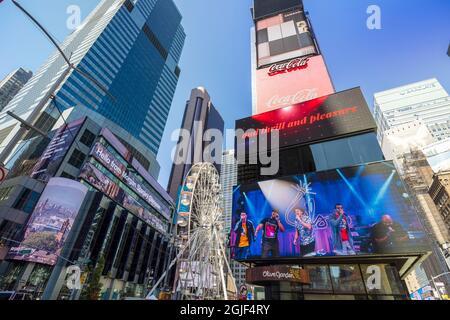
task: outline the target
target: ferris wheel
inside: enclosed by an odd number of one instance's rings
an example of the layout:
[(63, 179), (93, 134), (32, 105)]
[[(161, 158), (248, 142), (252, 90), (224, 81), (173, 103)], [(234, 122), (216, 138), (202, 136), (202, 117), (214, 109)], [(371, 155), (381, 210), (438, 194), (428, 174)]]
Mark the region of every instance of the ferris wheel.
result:
[(237, 291), (224, 248), (225, 238), (223, 227), (223, 220), (222, 197), (219, 173), (213, 164), (204, 162), (193, 165), (187, 174), (181, 189), (177, 209), (177, 236), (179, 248), (179, 253), (169, 268), (176, 264), (175, 290), (179, 299), (188, 300), (228, 300), (226, 267), (235, 293)]

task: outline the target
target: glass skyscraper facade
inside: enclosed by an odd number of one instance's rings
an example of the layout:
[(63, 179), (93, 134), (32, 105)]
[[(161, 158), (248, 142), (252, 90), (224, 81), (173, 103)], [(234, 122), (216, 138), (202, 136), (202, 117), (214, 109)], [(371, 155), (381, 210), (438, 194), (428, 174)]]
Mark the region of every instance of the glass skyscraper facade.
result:
[[(55, 96), (60, 109), (74, 108), (81, 115), (89, 109), (89, 115), (110, 128), (113, 132), (139, 152), (149, 163), (144, 163), (154, 175), (158, 174), (159, 166), (155, 161), (180, 72), (178, 65), (185, 38), (185, 34), (181, 22), (181, 14), (172, 0), (103, 0), (81, 26), (70, 35), (61, 46), (76, 68), (87, 73), (108, 90), (108, 95), (90, 80), (73, 70), (66, 75), (67, 65), (59, 53), (54, 54), (9, 104), (0, 115), (0, 152), (19, 129), (19, 124), (5, 113), (9, 110), (26, 120), (29, 116), (56, 83)], [(50, 129), (58, 115), (51, 104), (47, 103), (35, 124), (45, 130)]]

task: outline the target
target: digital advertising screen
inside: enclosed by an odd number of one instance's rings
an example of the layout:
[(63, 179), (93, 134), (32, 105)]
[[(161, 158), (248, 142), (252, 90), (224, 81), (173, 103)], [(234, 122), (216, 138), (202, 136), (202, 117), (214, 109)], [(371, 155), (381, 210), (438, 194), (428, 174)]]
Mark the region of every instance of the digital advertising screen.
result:
[(309, 57), (293, 59), (283, 63), (275, 64), (268, 68), (255, 70), (256, 84), (255, 110), (253, 110), (253, 114), (258, 114), (293, 105), (306, 101), (332, 94), (335, 92), (329, 73), (322, 55), (317, 55)]
[(255, 28), (256, 32), (257, 66), (260, 68), (291, 59), (309, 55), (318, 54), (318, 51), (306, 17), (303, 11), (297, 8), (262, 19), (257, 21)]
[(295, 7), (303, 6), (302, 0), (254, 0), (254, 19), (257, 20), (269, 15)]
[(39, 160), (35, 165), (31, 174), (31, 178), (47, 181), (56, 174), (58, 169), (84, 123), (86, 118), (82, 118), (61, 126), (57, 131)]
[(82, 168), (80, 174), (80, 178), (82, 179), (92, 186), (112, 199), (144, 221), (151, 225), (156, 229), (164, 233), (167, 231), (167, 225), (158, 218), (140, 203), (136, 194), (131, 195), (132, 191), (127, 188), (127, 191), (124, 185), (121, 181), (114, 182), (102, 172), (92, 163), (87, 162)]
[(51, 178), (43, 192), (28, 222), (23, 240), (19, 246), (11, 248), (6, 259), (18, 260), (50, 265), (55, 265), (80, 209), (88, 190), (89, 189), (78, 181), (62, 178)]
[(429, 249), (426, 235), (408, 194), (391, 161), (375, 163), (265, 181), (250, 185), (237, 185), (233, 193), (233, 211), (230, 244), (233, 259), (240, 261), (267, 259), (318, 257), (331, 256), (374, 255), (417, 253), (427, 253)]
[(359, 132), (367, 132), (376, 130), (375, 122), (360, 88), (355, 88), (287, 107), (241, 119), (236, 121), (237, 138), (236, 143), (236, 150), (257, 150), (262, 151), (270, 146), (262, 146), (259, 150), (258, 141), (259, 137), (270, 135), (274, 130), (279, 132), (279, 147), (281, 148), (304, 144), (309, 144), (315, 142)]

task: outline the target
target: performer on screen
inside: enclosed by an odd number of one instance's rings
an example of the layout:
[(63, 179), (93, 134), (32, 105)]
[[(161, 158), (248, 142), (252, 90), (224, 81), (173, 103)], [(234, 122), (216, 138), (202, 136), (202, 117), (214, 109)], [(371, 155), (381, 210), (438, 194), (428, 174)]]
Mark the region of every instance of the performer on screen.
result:
[(374, 253), (388, 253), (409, 239), (407, 233), (399, 223), (393, 221), (392, 217), (389, 215), (383, 215), (380, 222), (374, 225), (371, 230), (371, 239), (373, 247)]
[(284, 232), (285, 228), (280, 220), (279, 212), (276, 208), (272, 212), (271, 217), (263, 219), (257, 227), (255, 233), (255, 238), (257, 237), (259, 230), (263, 229), (262, 242), (262, 252), (261, 257), (264, 258), (273, 257), (277, 257), (280, 255), (278, 237), (278, 231)]
[(342, 204), (339, 203), (335, 205), (335, 212), (331, 215), (329, 219), (329, 223), (331, 227), (332, 240), (333, 244), (333, 252), (339, 255), (355, 255), (356, 253), (354, 249), (353, 238), (351, 232), (349, 223), (349, 219), (345, 212)]
[(235, 224), (234, 231), (236, 234), (235, 260), (243, 260), (247, 259), (250, 252), (250, 246), (253, 242), (255, 238), (254, 237), (255, 230), (252, 221), (248, 220), (246, 212), (240, 212), (240, 220)]
[(300, 243), (300, 252), (301, 256), (305, 256), (315, 252), (315, 241), (313, 231), (313, 223), (310, 217), (303, 208), (299, 208), (294, 209), (296, 218), (295, 221), (295, 228), (296, 230), (294, 238), (294, 245), (296, 246), (299, 241)]

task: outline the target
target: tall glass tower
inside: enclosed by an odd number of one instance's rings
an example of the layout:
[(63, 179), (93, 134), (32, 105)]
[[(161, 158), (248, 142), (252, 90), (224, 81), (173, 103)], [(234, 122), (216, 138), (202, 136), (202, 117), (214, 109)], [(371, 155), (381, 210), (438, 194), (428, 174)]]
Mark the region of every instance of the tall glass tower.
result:
[[(90, 75), (108, 90), (109, 94), (101, 90), (92, 82), (75, 71), (67, 71), (67, 64), (59, 53), (54, 53), (35, 75), (0, 114), (0, 153), (20, 129), (20, 124), (5, 112), (11, 111), (23, 119), (29, 119), (34, 109), (38, 107), (49, 93), (53, 92), (60, 109), (72, 108), (77, 116), (87, 115), (103, 125), (108, 127), (128, 145), (153, 175), (157, 175), (160, 167), (155, 161), (180, 72), (178, 64), (184, 43), (185, 35), (181, 22), (181, 14), (172, 0), (102, 0), (79, 28), (69, 35), (62, 45), (62, 49), (76, 67)], [(32, 121), (34, 125), (44, 130), (49, 130), (59, 116), (53, 104), (47, 101), (42, 113)]]

